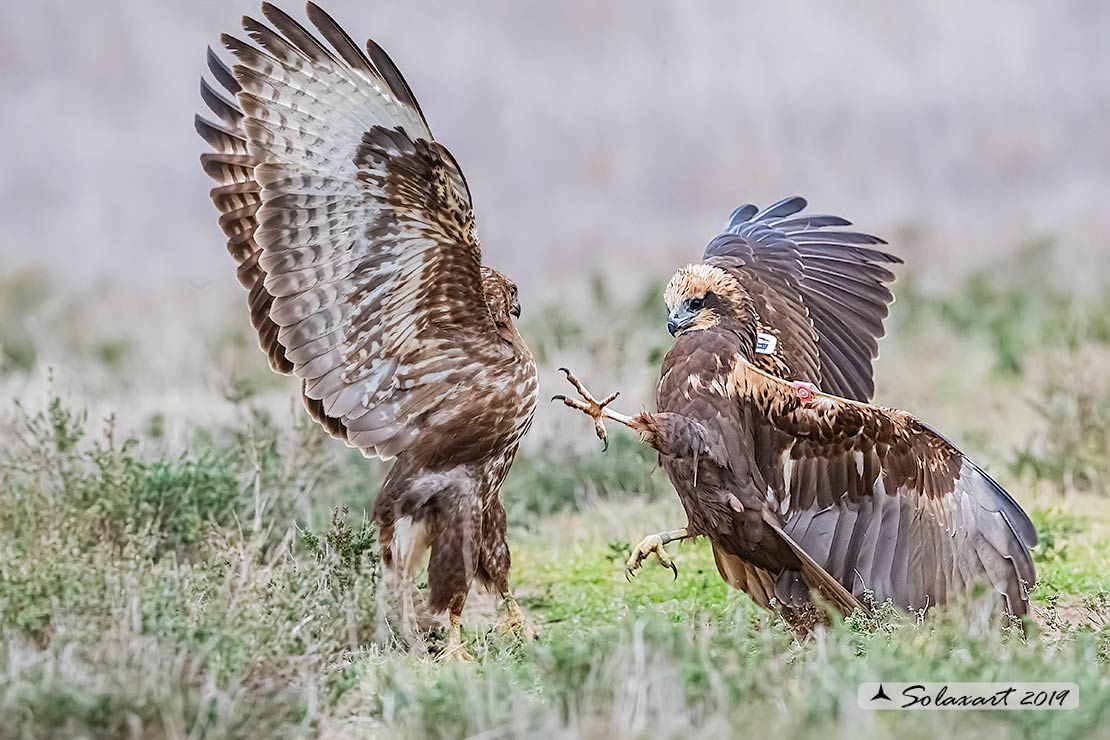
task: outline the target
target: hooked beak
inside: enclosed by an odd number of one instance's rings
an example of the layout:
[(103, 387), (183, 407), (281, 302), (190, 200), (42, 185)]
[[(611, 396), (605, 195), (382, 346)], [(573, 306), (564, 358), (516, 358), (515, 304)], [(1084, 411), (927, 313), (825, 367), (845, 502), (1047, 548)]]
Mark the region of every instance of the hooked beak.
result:
[(521, 315), (521, 306), (519, 302), (513, 302), (510, 308), (509, 312), (512, 317), (519, 319)]
[(679, 307), (670, 313), (667, 325), (667, 329), (672, 336), (676, 336), (684, 329), (694, 322), (697, 314), (686, 309)]

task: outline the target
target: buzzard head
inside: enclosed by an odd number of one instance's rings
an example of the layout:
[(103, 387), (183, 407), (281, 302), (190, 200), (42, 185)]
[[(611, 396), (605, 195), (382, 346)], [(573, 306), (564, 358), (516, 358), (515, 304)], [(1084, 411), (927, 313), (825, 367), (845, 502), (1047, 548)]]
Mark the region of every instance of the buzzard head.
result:
[(482, 282), (487, 304), (495, 323), (501, 326), (507, 326), (511, 324), (511, 318), (519, 318), (521, 314), (521, 308), (518, 295), (518, 288), (511, 280), (501, 273), (488, 267), (482, 266)]
[(753, 310), (751, 298), (741, 283), (727, 271), (715, 266), (699, 263), (685, 266), (671, 278), (664, 292), (664, 298), (669, 312), (668, 330), (674, 337), (685, 332), (705, 330), (729, 320), (752, 322)]

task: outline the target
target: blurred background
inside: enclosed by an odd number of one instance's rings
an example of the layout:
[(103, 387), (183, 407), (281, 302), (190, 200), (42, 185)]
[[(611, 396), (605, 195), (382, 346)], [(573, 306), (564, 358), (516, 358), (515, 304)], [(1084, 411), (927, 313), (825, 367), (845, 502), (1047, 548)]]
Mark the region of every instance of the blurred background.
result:
[[(879, 400), (911, 409), (1005, 460), (1040, 429), (1035, 402), (1074, 352), (1095, 353), (1066, 364), (1090, 371), (1102, 358), (1110, 227), (1110, 46), (1110, 6), (1097, 2), (852, 3), (616, 2), (367, 2), (332, 0), (325, 4), (357, 40), (372, 36), (390, 52), (416, 92), (438, 137), (458, 157), (473, 191), (487, 262), (511, 275), (522, 287), (525, 335), (541, 355), (546, 393), (561, 388), (553, 367), (570, 363), (600, 391), (621, 387), (630, 405), (647, 402), (666, 336), (660, 317), (659, 287), (678, 266), (695, 260), (735, 205), (803, 193), (816, 211), (840, 214), (887, 240), (906, 261), (879, 371)], [(4, 97), (0, 247), (0, 390), (6, 398), (31, 397), (47, 383), (87, 404), (94, 418), (112, 412), (131, 430), (157, 419), (168, 438), (183, 440), (198, 424), (235, 418), (244, 400), (296, 414), (295, 383), (270, 375), (255, 344), (198, 160), (204, 144), (192, 129), (206, 47), (258, 7), (254, 1), (103, 0), (95, 3), (45, 2), (14, 4), (0, 30), (0, 83)], [(592, 444), (576, 420), (542, 408), (535, 433)], [(1063, 385), (1100, 388), (1086, 377)], [(284, 7), (303, 18), (299, 2)]]

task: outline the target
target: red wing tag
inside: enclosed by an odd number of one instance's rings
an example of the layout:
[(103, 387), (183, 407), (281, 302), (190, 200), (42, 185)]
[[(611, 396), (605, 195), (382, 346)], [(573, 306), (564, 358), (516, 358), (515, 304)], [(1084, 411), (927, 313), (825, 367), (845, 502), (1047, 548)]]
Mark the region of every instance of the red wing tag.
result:
[(817, 391), (817, 387), (814, 384), (800, 381), (791, 383), (802, 406), (808, 406), (812, 404), (815, 399), (815, 395)]

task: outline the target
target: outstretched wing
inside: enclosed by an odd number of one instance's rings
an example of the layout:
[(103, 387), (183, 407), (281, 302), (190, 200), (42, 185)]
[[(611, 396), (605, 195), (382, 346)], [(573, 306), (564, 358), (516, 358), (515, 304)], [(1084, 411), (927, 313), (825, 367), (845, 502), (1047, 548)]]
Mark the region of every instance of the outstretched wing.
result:
[(219, 120), (218, 124), (196, 116), (196, 129), (215, 151), (202, 154), (201, 160), (204, 170), (218, 185), (211, 190), (211, 198), (220, 212), (218, 224), (227, 237), (227, 249), (238, 265), (237, 276), (241, 285), (249, 291), (248, 301), (252, 326), (257, 331), (261, 348), (266, 352), (272, 369), (283, 374), (291, 374), (293, 367), (277, 337), (279, 328), (270, 318), (269, 313), (273, 298), (264, 286), (265, 273), (258, 263), (262, 253), (254, 237), (257, 227), (257, 212), (261, 204), (261, 188), (254, 177), (254, 168), (260, 161), (248, 151), (247, 138), (242, 126), (243, 114), (234, 98), (241, 88), (229, 68), (209, 49), (207, 55), (209, 69), (217, 82), (232, 98), (228, 98), (201, 79), (201, 97)]
[(778, 371), (788, 379), (813, 382), (830, 394), (867, 402), (874, 394), (873, 361), (878, 355), (878, 339), (884, 335), (883, 323), (893, 296), (888, 286), (896, 276), (883, 264), (902, 263), (899, 258), (867, 246), (885, 244), (883, 240), (866, 234), (838, 229), (851, 223), (834, 215), (798, 215), (808, 203), (801, 197), (789, 197), (761, 211), (749, 204), (735, 209), (722, 234), (710, 241), (703, 259), (735, 274), (752, 296), (764, 330), (778, 337)]
[(889, 598), (902, 607), (920, 608), (960, 598), (973, 583), (984, 582), (996, 591), (1010, 613), (1021, 615), (1027, 611), (1027, 593), (1036, 580), (1030, 550), (1036, 543), (1036, 532), (1028, 517), (1010, 495), (940, 434), (905, 412), (875, 407), (820, 393), (804, 405), (793, 386), (740, 360), (728, 380), (726, 391), (741, 404), (753, 434), (756, 464), (768, 486), (768, 496), (780, 515), (784, 531), (820, 565), (858, 597), (868, 588), (881, 600)]
[(507, 351), (498, 339), (482, 288), (480, 254), (466, 181), (451, 154), (434, 140), (418, 104), (394, 64), (372, 41), (364, 54), (329, 16), (309, 2), (307, 15), (331, 48), (276, 7), (264, 2), (262, 10), (270, 25), (245, 17), (242, 26), (257, 46), (226, 35), (222, 40), (239, 61), (232, 73), (209, 51), (209, 66), (217, 82), (237, 100), (229, 99), (202, 82), (202, 97), (221, 122), (197, 121), (197, 129), (215, 151), (201, 157), (205, 169), (219, 184), (212, 192), (232, 255), (239, 261), (239, 280), (250, 289), (252, 322), (275, 370), (300, 377), (308, 410), (330, 431), (371, 455), (390, 457), (411, 446), (422, 425), (450, 422), (450, 404), (462, 383), (480, 395), (484, 368)]

